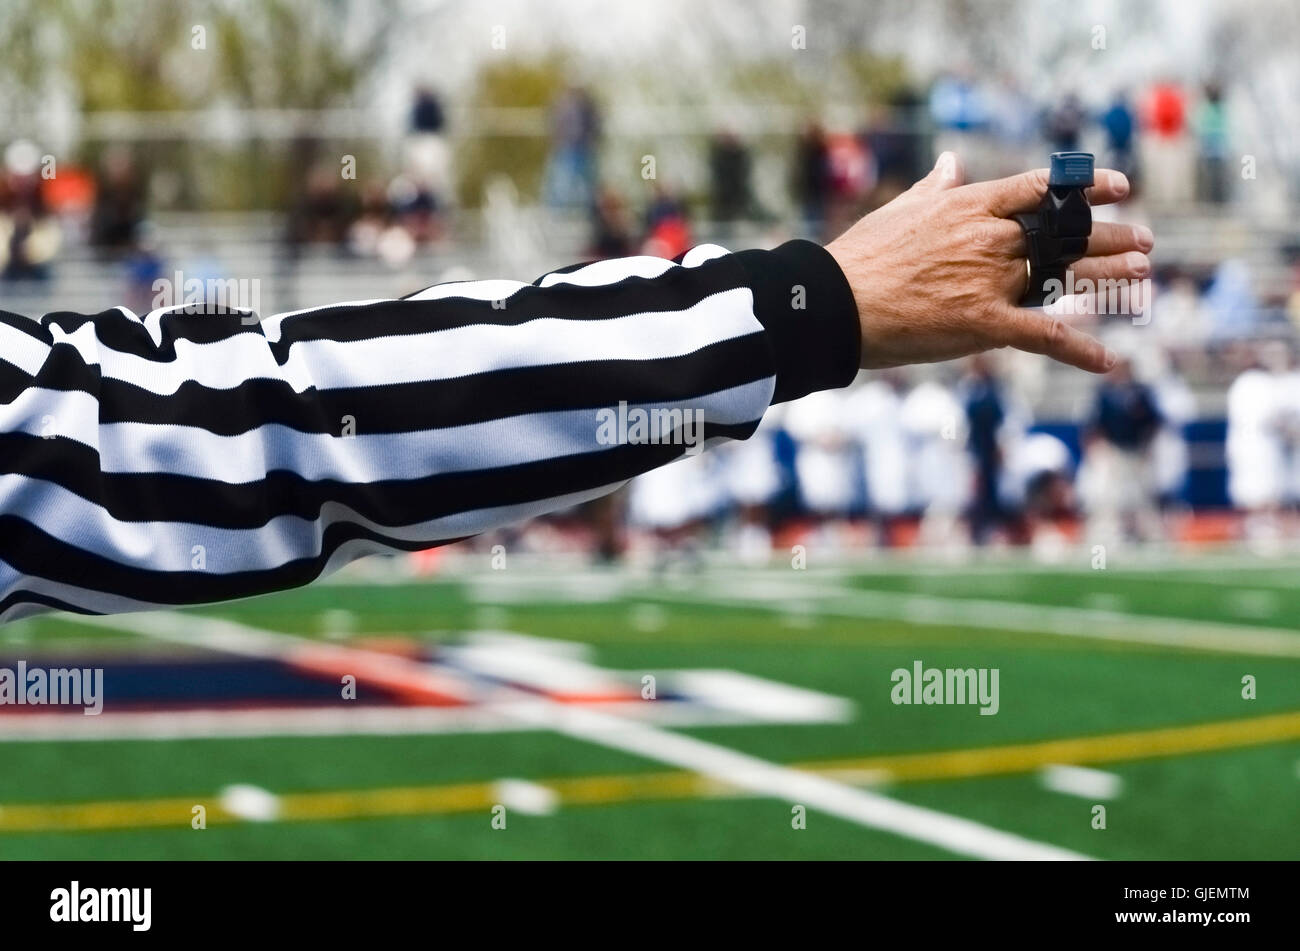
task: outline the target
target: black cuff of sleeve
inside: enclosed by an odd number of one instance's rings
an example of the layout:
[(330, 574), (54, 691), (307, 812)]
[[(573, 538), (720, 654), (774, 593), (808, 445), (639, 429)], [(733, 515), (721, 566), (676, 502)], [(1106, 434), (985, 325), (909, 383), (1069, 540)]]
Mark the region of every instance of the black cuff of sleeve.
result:
[(754, 296), (754, 313), (767, 332), (776, 367), (776, 385), (773, 403), (791, 401), (816, 391), (846, 386), (854, 379), (860, 363), (861, 331), (853, 291), (835, 259), (821, 245), (805, 240), (792, 240), (771, 251), (754, 250), (735, 253)]

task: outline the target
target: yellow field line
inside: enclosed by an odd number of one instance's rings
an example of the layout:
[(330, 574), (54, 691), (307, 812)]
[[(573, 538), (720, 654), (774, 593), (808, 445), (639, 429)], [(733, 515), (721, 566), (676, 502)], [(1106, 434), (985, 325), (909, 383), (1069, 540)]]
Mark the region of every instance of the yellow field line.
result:
[[(1106, 763), (1208, 752), (1300, 739), (1300, 713), (1296, 712), (1194, 725), (976, 749), (818, 761), (795, 764), (797, 768), (849, 782), (904, 781), (965, 778), (1027, 772), (1052, 764)], [(434, 815), (486, 811), (499, 801), (496, 785), (488, 781), (463, 784), (294, 793), (278, 796), (280, 821), (318, 821), (390, 816)], [(173, 797), (162, 799), (0, 806), (0, 832), (92, 830), (190, 825), (195, 805), (204, 805), (208, 824), (244, 821), (212, 800)], [(734, 790), (707, 778), (682, 771), (559, 778), (535, 781), (554, 792), (560, 805), (596, 805), (734, 794)]]
[(841, 770), (878, 771), (897, 781), (972, 777), (1030, 771), (1050, 764), (1092, 764), (1181, 755), (1300, 739), (1300, 712), (1288, 713), (1194, 725), (977, 749), (896, 755), (806, 763), (801, 766), (814, 771)]
[(171, 799), (133, 800), (37, 805), (0, 806), (0, 831), (86, 830), (154, 826), (179, 826), (189, 823), (194, 799)]

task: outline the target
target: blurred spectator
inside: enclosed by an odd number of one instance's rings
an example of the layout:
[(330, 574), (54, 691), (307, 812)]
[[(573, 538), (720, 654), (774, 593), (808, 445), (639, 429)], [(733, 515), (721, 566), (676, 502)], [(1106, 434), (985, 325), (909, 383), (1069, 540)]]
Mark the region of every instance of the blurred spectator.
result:
[(826, 226), (828, 234), (837, 234), (851, 225), (861, 215), (863, 199), (876, 183), (875, 167), (864, 141), (860, 136), (846, 132), (831, 132), (826, 137), (827, 160), (829, 176), (828, 201), (826, 212)]
[(1021, 168), (1019, 161), (1025, 150), (1036, 143), (1037, 127), (1033, 102), (1014, 77), (1004, 74), (993, 94), (991, 112), (993, 130), (1002, 149), (1010, 154), (1004, 170), (1008, 174), (1013, 174), (1012, 167)]
[(905, 190), (929, 171), (925, 164), (925, 137), (922, 133), (921, 120), (921, 104), (911, 90), (904, 90), (895, 96), (890, 104), (878, 107), (874, 112), (869, 126), (863, 135), (868, 150), (875, 160), (877, 183), (886, 190), (878, 199), (885, 202)]
[(422, 86), (417, 88), (411, 114), (411, 131), (417, 134), (442, 134), (445, 122), (444, 113), (439, 98), (430, 88)]
[(1135, 146), (1136, 128), (1136, 119), (1126, 92), (1122, 90), (1117, 92), (1100, 118), (1100, 124), (1105, 134), (1109, 165), (1125, 173), (1132, 181), (1138, 177)]
[(360, 212), (349, 228), (348, 241), (349, 251), (358, 256), (372, 256), (376, 254), (380, 236), (389, 223), (389, 210), (386, 188), (380, 183), (371, 181), (364, 185), (361, 191)]
[(1196, 114), (1196, 129), (1200, 153), (1200, 198), (1214, 204), (1222, 204), (1228, 200), (1228, 121), (1221, 88), (1215, 83), (1207, 83), (1204, 89), (1203, 97)]
[(1149, 200), (1157, 205), (1170, 207), (1187, 205), (1195, 198), (1196, 152), (1188, 136), (1185, 94), (1178, 82), (1166, 79), (1157, 82), (1149, 89), (1142, 105), (1142, 122), (1147, 134), (1141, 142), (1144, 192)]
[(950, 72), (939, 75), (931, 88), (929, 103), (932, 120), (941, 131), (964, 133), (980, 130), (986, 126), (989, 120), (989, 111), (985, 96), (975, 81), (965, 75)]
[(145, 185), (129, 150), (122, 145), (113, 145), (107, 149), (102, 159), (95, 203), (91, 224), (91, 243), (102, 250), (110, 252), (126, 251), (133, 247), (138, 229), (146, 215), (146, 194)]
[(1058, 104), (1047, 112), (1044, 121), (1044, 134), (1053, 151), (1075, 151), (1079, 149), (1081, 135), (1087, 120), (1087, 113), (1075, 92), (1068, 92)]
[(692, 244), (691, 234), (685, 206), (674, 193), (660, 182), (656, 181), (651, 200), (647, 207), (645, 218), (645, 235), (640, 253), (667, 258), (674, 258), (686, 252)]
[(1153, 296), (1151, 330), (1165, 346), (1195, 348), (1203, 346), (1210, 333), (1210, 317), (1197, 284), (1190, 273), (1178, 267), (1166, 267), (1157, 273), (1157, 289)]
[(415, 249), (415, 241), (404, 227), (396, 222), (390, 206), (388, 190), (381, 182), (369, 182), (362, 188), (359, 214), (348, 228), (347, 249), (356, 256), (379, 259), (390, 267), (399, 268), (407, 264)]
[(397, 221), (417, 244), (439, 239), (443, 233), (445, 211), (449, 205), (452, 190), (451, 149), (445, 137), (445, 116), (439, 99), (432, 90), (422, 87), (417, 89), (411, 115), (411, 130), (405, 145), (404, 169), (389, 183), (389, 203)]
[(593, 207), (593, 235), (589, 252), (594, 258), (603, 259), (625, 256), (635, 253), (635, 244), (632, 233), (632, 223), (625, 201), (618, 191), (610, 187), (603, 187)]
[(47, 212), (40, 173), (42, 156), (38, 146), (27, 140), (20, 139), (9, 144), (4, 153), (4, 172), (0, 182), (0, 210), (11, 216), (23, 212), (34, 218), (43, 217)]
[(48, 278), (50, 265), (61, 244), (61, 230), (57, 221), (48, 212), (42, 190), (41, 167), (41, 154), (36, 145), (25, 140), (18, 140), (6, 147), (4, 175), (0, 182), (0, 274), (7, 280), (34, 280)]
[(290, 212), (288, 223), (288, 237), (291, 245), (324, 243), (337, 245), (342, 243), (348, 234), (353, 218), (352, 208), (343, 188), (339, 171), (327, 163), (316, 166), (308, 172), (300, 194)]
[(1249, 268), (1243, 260), (1232, 258), (1220, 262), (1204, 295), (1204, 303), (1209, 321), (1211, 339), (1220, 340), (1250, 337), (1256, 332), (1259, 319)]
[(414, 244), (421, 244), (438, 239), (442, 233), (441, 202), (430, 175), (412, 169), (396, 175), (388, 185), (388, 200), (394, 219), (409, 236)]
[(598, 175), (596, 153), (600, 132), (600, 117), (595, 103), (585, 89), (571, 87), (563, 92), (552, 107), (552, 142), (544, 177), (544, 193), (546, 202), (552, 207), (566, 209), (589, 208), (595, 196)]
[(711, 208), (714, 221), (721, 226), (724, 238), (729, 231), (729, 226), (739, 219), (754, 216), (756, 211), (751, 182), (751, 151), (734, 132), (722, 131), (715, 135), (711, 143), (709, 157)]
[(816, 236), (824, 236), (830, 198), (830, 165), (824, 130), (820, 125), (814, 123), (807, 126), (800, 137), (795, 156), (792, 178), (792, 190), (809, 234)]
[(125, 259), (126, 275), (126, 303), (136, 314), (145, 315), (154, 309), (157, 292), (155, 282), (165, 277), (165, 265), (154, 231), (146, 221), (137, 230), (137, 238), (134, 246)]
[(57, 223), (48, 218), (35, 216), (25, 207), (20, 207), (10, 216), (0, 216), (0, 262), (3, 266), (2, 277), (7, 280), (44, 280), (50, 276), (50, 265), (58, 250), (60, 239)]
[(1184, 93), (1176, 81), (1165, 79), (1152, 85), (1148, 93), (1145, 106), (1145, 121), (1148, 129), (1157, 137), (1171, 139), (1181, 136), (1184, 132), (1186, 120), (1186, 109)]

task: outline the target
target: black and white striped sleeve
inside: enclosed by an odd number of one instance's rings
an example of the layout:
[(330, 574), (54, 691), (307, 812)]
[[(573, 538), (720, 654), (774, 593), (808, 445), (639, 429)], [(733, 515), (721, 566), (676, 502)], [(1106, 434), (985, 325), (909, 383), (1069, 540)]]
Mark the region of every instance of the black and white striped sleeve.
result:
[(436, 285), (405, 299), (342, 304), (255, 320), (247, 314), (158, 311), (141, 318), (122, 308), (90, 316), (55, 312), (38, 321), (0, 312), (0, 621), (53, 609), (107, 613), (231, 599), (304, 584), (351, 559), (379, 551), (423, 549), (598, 496), (684, 452), (680, 440), (641, 441), (600, 438), (600, 423), (617, 406), (699, 413), (705, 440), (748, 437), (770, 404), (851, 382), (859, 361), (859, 332), (852, 292), (832, 257), (816, 244), (794, 240), (775, 250), (732, 253), (705, 244), (675, 262), (651, 257), (613, 259), (548, 274), (532, 284), (495, 280)]

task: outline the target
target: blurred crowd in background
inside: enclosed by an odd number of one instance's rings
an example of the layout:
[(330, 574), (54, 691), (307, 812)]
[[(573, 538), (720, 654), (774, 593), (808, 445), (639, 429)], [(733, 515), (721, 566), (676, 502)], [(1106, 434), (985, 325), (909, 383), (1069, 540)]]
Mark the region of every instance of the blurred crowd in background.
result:
[[(849, 389), (816, 394), (772, 410), (755, 435), (634, 480), (623, 504), (635, 539), (663, 556), (725, 542), (744, 559), (766, 560), (772, 552), (815, 538), (821, 550), (922, 545), (955, 551), (982, 545), (1029, 545), (1043, 558), (1061, 557), (1080, 541), (1113, 549), (1136, 543), (1247, 541), (1265, 551), (1296, 535), (1300, 488), (1300, 376), (1287, 343), (1275, 341), (1246, 349), (1250, 362), (1228, 389), (1226, 420), (1199, 419), (1196, 396), (1171, 366), (1139, 378), (1140, 356), (1126, 352), (1083, 402), (1082, 422), (1042, 420), (1019, 397), (1003, 353), (991, 353), (929, 372), (864, 371)], [(1216, 456), (1194, 487), (1192, 455), (1209, 447)]]
[[(582, 545), (611, 558), (641, 546), (667, 559), (721, 543), (756, 561), (809, 537), (841, 547), (1028, 544), (1046, 555), (1080, 539), (1101, 542), (1248, 539), (1261, 545), (1296, 535), (1300, 488), (1300, 376), (1294, 343), (1300, 322), (1300, 248), (1284, 229), (1266, 252), (1282, 263), (1284, 280), (1260, 281), (1251, 260), (1214, 251), (1161, 260), (1136, 313), (1093, 321), (1124, 359), (1104, 380), (1087, 382), (1064, 408), (1041, 371), (1002, 353), (942, 366), (865, 374), (848, 390), (818, 394), (771, 412), (754, 438), (652, 472), (612, 498), (510, 533), (524, 546)], [(602, 109), (591, 91), (571, 84), (552, 101), (538, 200), (555, 221), (582, 221), (586, 258), (680, 254), (694, 244), (773, 245), (796, 235), (825, 241), (923, 176), (940, 149), (954, 149), (986, 176), (1042, 165), (1048, 151), (1086, 149), (1129, 175), (1131, 200), (1098, 216), (1149, 224), (1167, 213), (1218, 234), (1235, 219), (1243, 181), (1222, 85), (1160, 81), (1090, 100), (1072, 92), (1039, 102), (1009, 79), (984, 80), (953, 71), (847, 117), (826, 118), (760, 147), (784, 164), (784, 192), (775, 200), (754, 185), (760, 145), (725, 127), (699, 139), (704, 186), (686, 190), (671, 174), (640, 174), (637, 186), (606, 174)], [(320, 254), (397, 269), (430, 262), (469, 236), (458, 208), (447, 109), (434, 89), (420, 87), (413, 96), (406, 133), (387, 176), (341, 170), (336, 156), (305, 161), (281, 216), (280, 244), (286, 260)], [(19, 139), (6, 147), (0, 190), (0, 289), (51, 280), (66, 248), (83, 248), (124, 275), (127, 305), (148, 312), (155, 281), (172, 266), (152, 224), (148, 157), (124, 144), (108, 145), (85, 167), (52, 162), (35, 143)]]

